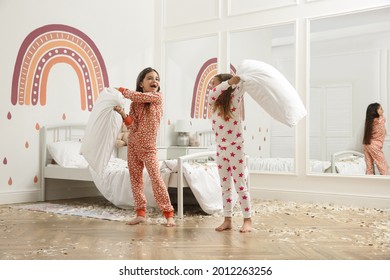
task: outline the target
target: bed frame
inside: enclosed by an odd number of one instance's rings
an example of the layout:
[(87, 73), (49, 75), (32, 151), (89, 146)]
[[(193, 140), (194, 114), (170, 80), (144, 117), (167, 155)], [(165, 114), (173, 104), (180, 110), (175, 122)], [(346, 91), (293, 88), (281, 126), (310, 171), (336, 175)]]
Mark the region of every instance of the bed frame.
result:
[(62, 168), (51, 164), (53, 160), (48, 151), (47, 146), (50, 142), (67, 141), (75, 140), (77, 141), (81, 141), (84, 135), (86, 124), (74, 124), (45, 126), (40, 129), (40, 175), (41, 179), (40, 198), (41, 202), (45, 200), (45, 179), (59, 179), (83, 181), (92, 181), (92, 178), (88, 169), (89, 168)]
[(331, 172), (333, 173), (337, 173), (336, 166), (336, 162), (350, 157), (352, 156), (364, 158), (364, 154), (363, 154), (360, 152), (355, 151), (351, 150), (345, 150), (347, 151), (342, 151), (334, 153), (331, 156)]

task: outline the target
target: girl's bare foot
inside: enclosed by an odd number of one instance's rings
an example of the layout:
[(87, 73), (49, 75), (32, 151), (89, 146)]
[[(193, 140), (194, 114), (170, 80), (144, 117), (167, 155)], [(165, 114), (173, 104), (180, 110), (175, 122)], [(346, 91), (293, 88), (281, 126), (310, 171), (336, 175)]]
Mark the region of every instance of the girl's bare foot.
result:
[(232, 229), (232, 221), (231, 217), (225, 217), (225, 220), (224, 221), (219, 227), (215, 228), (215, 230), (221, 232), (223, 231)]
[(252, 228), (252, 222), (251, 218), (244, 218), (243, 224), (240, 230), (240, 232), (244, 233), (249, 232), (251, 232)]
[(130, 225), (134, 225), (138, 224), (143, 223), (146, 221), (146, 218), (142, 216), (136, 216), (136, 217), (132, 219), (132, 220), (125, 224)]
[(176, 225), (173, 217), (169, 217), (168, 219), (167, 217), (167, 221), (166, 226), (169, 227), (175, 227)]

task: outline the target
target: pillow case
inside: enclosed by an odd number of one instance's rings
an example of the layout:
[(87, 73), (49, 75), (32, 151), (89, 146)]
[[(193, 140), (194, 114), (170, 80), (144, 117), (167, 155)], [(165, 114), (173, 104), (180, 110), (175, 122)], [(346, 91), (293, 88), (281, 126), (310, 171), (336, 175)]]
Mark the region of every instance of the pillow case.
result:
[(240, 77), (243, 82), (243, 89), (272, 117), (278, 121), (290, 127), (294, 126), (308, 113), (295, 89), (283, 75), (274, 67), (266, 63), (255, 60), (243, 60), (237, 68), (236, 74)]
[(48, 150), (51, 156), (59, 166), (68, 168), (72, 167), (81, 168), (87, 168), (88, 164), (84, 157), (80, 154), (81, 142), (77, 141), (60, 141), (58, 142), (52, 142), (47, 145)]
[(117, 136), (121, 129), (123, 120), (121, 116), (115, 111), (113, 109), (116, 105), (123, 107), (125, 102), (124, 98), (120, 92), (114, 88), (104, 88), (99, 94), (99, 95), (90, 114), (85, 133), (82, 141), (81, 152), (89, 164), (89, 165), (97, 174), (101, 176), (109, 161), (113, 153), (115, 143)]

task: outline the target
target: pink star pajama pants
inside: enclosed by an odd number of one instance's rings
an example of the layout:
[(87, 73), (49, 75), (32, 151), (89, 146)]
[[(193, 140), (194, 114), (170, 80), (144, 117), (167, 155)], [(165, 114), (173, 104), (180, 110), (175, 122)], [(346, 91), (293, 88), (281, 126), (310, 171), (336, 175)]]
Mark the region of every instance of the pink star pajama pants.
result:
[(238, 143), (234, 145), (222, 146), (218, 145), (217, 152), (217, 162), (222, 190), (223, 205), (224, 217), (232, 217), (233, 205), (234, 201), (232, 191), (233, 186), (238, 195), (238, 201), (240, 204), (241, 210), (244, 218), (248, 218), (251, 217), (251, 206), (249, 190), (247, 186), (245, 156), (243, 147), (243, 143)]

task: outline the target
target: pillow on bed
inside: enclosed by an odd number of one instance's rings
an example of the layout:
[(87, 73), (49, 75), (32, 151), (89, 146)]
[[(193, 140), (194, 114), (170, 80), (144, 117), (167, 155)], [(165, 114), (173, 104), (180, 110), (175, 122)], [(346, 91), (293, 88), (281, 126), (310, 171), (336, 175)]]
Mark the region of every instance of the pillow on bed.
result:
[(80, 154), (81, 142), (75, 141), (61, 141), (57, 142), (49, 143), (47, 147), (49, 152), (51, 156), (59, 166), (63, 167), (67, 167), (86, 168), (88, 164), (84, 157)]
[(308, 113), (295, 89), (283, 75), (274, 67), (264, 62), (253, 60), (244, 60), (237, 68), (237, 74), (243, 81), (243, 89), (273, 118), (290, 127), (294, 126)]
[(366, 164), (364, 158), (360, 157), (350, 157), (352, 158), (347, 158), (339, 161), (335, 163), (337, 173), (348, 175), (365, 175), (366, 171)]

